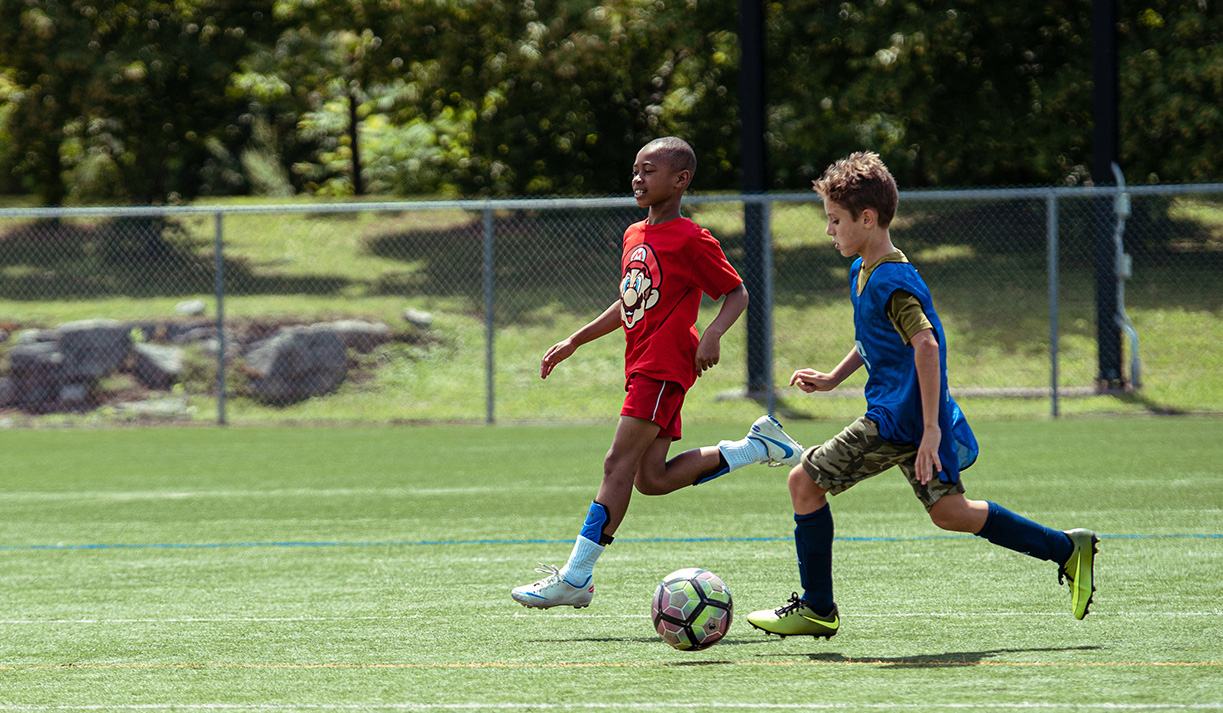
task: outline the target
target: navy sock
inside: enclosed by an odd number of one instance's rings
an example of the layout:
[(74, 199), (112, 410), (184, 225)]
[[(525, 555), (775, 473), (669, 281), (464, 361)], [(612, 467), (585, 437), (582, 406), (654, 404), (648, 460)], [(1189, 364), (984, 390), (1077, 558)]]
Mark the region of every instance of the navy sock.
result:
[(702, 484), (709, 481), (717, 478), (730, 472), (730, 467), (725, 457), (719, 449), (719, 463), (716, 470), (710, 473), (698, 477), (693, 486)]
[(804, 590), (802, 598), (809, 607), (821, 615), (828, 613), (834, 605), (831, 564), (834, 527), (830, 506), (826, 504), (823, 508), (806, 515), (795, 515), (795, 538), (801, 584)]
[(1018, 515), (993, 502), (988, 502), (989, 512), (986, 522), (977, 535), (994, 544), (1040, 559), (1062, 564), (1069, 558), (1073, 548), (1073, 544), (1064, 532), (1050, 528)]

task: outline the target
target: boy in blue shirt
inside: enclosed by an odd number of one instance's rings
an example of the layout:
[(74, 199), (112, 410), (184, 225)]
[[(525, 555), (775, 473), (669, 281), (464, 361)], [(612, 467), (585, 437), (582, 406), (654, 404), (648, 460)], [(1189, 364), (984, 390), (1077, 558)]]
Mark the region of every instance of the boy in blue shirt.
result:
[(854, 309), (855, 346), (829, 374), (806, 368), (795, 371), (789, 383), (807, 392), (831, 390), (863, 365), (868, 370), (866, 414), (824, 445), (808, 449), (787, 479), (795, 516), (795, 537), (803, 596), (795, 593), (783, 607), (749, 613), (748, 622), (767, 633), (830, 638), (839, 631), (839, 615), (833, 596), (831, 569), (833, 522), (827, 498), (892, 467), (899, 466), (936, 525), (945, 530), (972, 533), (998, 545), (1059, 565), (1059, 581), (1069, 580), (1074, 617), (1083, 619), (1093, 597), (1093, 567), (1098, 538), (1089, 530), (1057, 531), (1022, 517), (994, 503), (967, 499), (959, 473), (976, 459), (978, 444), (948, 390), (945, 334), (924, 280), (890, 240), (889, 227), (899, 201), (895, 180), (876, 153), (859, 151), (834, 163), (814, 185), (828, 216), (827, 234), (844, 257), (857, 256), (850, 270), (851, 299)]

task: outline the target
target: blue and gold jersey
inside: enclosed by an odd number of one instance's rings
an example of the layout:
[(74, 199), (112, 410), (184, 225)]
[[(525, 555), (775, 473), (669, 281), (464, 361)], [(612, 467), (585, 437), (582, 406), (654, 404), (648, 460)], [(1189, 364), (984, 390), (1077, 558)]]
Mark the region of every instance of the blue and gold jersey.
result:
[(939, 456), (943, 469), (939, 480), (956, 483), (960, 470), (969, 466), (976, 458), (977, 444), (957, 404), (950, 398), (946, 369), (946, 337), (927, 286), (915, 268), (906, 261), (884, 261), (876, 265), (859, 292), (859, 276), (863, 261), (859, 257), (852, 265), (850, 273), (851, 299), (853, 303), (856, 347), (869, 374), (865, 392), (868, 409), (866, 415), (878, 424), (880, 435), (887, 441), (901, 445), (919, 445), (924, 431), (920, 391), (912, 346), (900, 334), (887, 313), (888, 300), (898, 291), (908, 293), (918, 300), (938, 342), (940, 388), (939, 424), (942, 434)]

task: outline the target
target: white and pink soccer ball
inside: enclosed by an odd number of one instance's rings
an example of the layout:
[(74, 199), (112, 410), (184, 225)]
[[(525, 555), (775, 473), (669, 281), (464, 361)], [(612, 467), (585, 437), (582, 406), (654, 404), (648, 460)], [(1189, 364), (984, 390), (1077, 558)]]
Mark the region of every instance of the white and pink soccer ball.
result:
[(695, 651), (710, 647), (723, 638), (730, 627), (733, 615), (732, 597), (724, 582), (711, 572), (698, 568), (684, 568), (667, 575), (657, 587), (652, 601), (652, 620), (657, 631), (667, 643), (680, 650)]

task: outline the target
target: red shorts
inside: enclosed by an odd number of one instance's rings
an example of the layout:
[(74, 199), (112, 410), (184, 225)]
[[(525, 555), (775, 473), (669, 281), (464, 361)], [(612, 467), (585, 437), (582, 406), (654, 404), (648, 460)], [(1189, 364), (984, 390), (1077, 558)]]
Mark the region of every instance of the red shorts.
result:
[(640, 373), (634, 373), (629, 376), (626, 388), (627, 393), (621, 415), (639, 418), (650, 421), (658, 425), (661, 429), (658, 437), (669, 437), (673, 440), (679, 440), (681, 436), (681, 410), (685, 396), (685, 390), (679, 382), (661, 381)]

